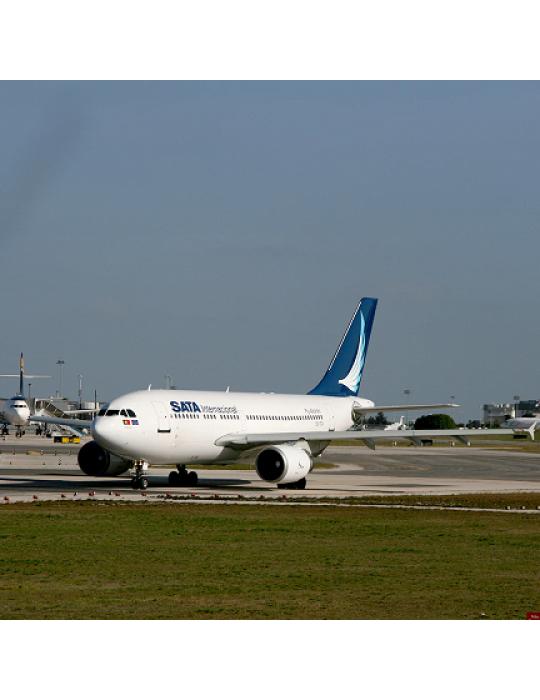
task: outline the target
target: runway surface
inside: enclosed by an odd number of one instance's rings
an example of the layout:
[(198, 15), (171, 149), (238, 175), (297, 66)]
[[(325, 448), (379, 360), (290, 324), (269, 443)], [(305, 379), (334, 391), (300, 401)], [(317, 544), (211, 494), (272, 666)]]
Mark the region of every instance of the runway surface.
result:
[(442, 494), (493, 492), (540, 491), (540, 454), (479, 448), (411, 447), (385, 447), (372, 451), (364, 447), (332, 447), (323, 453), (323, 461), (337, 465), (330, 469), (315, 469), (308, 477), (308, 484), (304, 491), (281, 490), (260, 480), (254, 470), (241, 469), (211, 470), (198, 468), (199, 482), (197, 487), (177, 488), (168, 486), (167, 477), (170, 469), (154, 468), (149, 471), (150, 486), (145, 495), (132, 490), (128, 475), (110, 478), (94, 478), (86, 476), (78, 469), (76, 458), (79, 447), (74, 445), (56, 445), (44, 438), (29, 436), (19, 440), (10, 438), (0, 442), (0, 503), (68, 498), (81, 498), (133, 500), (151, 500), (168, 495), (194, 495), (200, 498), (222, 498), (267, 499), (293, 495), (308, 499), (330, 497), (343, 498), (367, 495)]

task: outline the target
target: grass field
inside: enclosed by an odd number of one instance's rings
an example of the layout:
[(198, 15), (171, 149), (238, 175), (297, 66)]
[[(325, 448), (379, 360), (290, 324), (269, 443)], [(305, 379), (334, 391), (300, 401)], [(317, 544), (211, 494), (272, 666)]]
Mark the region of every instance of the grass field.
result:
[(457, 512), (386, 510), (329, 507), (148, 504), (77, 503), (18, 504), (0, 507), (0, 618), (480, 618), (523, 618), (528, 610), (540, 610), (540, 521), (535, 515)]
[[(525, 491), (510, 493), (506, 492), (484, 493), (464, 493), (449, 495), (432, 495), (412, 494), (390, 495), (370, 495), (343, 498), (323, 497), (315, 500), (320, 503), (355, 505), (425, 506), (447, 508), (473, 508), (507, 510), (540, 510), (540, 492), (530, 492)], [(307, 500), (301, 496), (287, 495), (288, 502), (301, 502)]]

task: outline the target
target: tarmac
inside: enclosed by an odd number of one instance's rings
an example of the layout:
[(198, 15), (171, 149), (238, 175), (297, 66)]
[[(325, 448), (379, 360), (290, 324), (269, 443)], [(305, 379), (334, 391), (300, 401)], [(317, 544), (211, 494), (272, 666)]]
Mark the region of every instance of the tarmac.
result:
[(120, 477), (102, 478), (88, 477), (79, 470), (77, 463), (78, 446), (54, 444), (50, 439), (31, 435), (18, 439), (11, 436), (0, 442), (0, 504), (36, 500), (87, 499), (144, 500), (148, 501), (180, 497), (207, 500), (254, 500), (258, 502), (294, 497), (306, 499), (337, 498), (341, 499), (370, 495), (489, 493), (540, 492), (540, 453), (472, 447), (385, 447), (372, 451), (365, 447), (330, 447), (322, 454), (321, 461), (334, 464), (333, 468), (316, 468), (308, 476), (306, 489), (302, 491), (283, 490), (260, 480), (253, 469), (196, 469), (200, 480), (196, 487), (170, 487), (166, 479), (171, 468), (151, 468), (148, 475), (150, 486), (145, 494), (131, 488), (128, 472)]

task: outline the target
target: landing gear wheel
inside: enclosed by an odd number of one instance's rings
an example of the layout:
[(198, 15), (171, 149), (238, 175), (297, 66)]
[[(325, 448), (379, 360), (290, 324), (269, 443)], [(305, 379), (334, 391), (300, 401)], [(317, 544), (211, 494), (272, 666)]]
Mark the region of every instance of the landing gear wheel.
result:
[(134, 462), (133, 467), (131, 485), (134, 489), (146, 490), (149, 484), (148, 480), (145, 475), (149, 466), (148, 462), (140, 460)]
[(141, 477), (137, 478), (133, 478), (131, 484), (133, 489), (140, 490), (145, 490), (149, 487), (149, 482), (147, 478), (145, 477)]
[(169, 473), (168, 480), (168, 484), (171, 486), (179, 486), (180, 484), (180, 474), (176, 471), (172, 471)]
[(196, 486), (198, 482), (198, 476), (196, 472), (192, 471), (188, 472), (182, 465), (178, 465), (177, 471), (170, 471), (168, 478), (168, 482), (170, 486), (184, 487), (191, 486)]

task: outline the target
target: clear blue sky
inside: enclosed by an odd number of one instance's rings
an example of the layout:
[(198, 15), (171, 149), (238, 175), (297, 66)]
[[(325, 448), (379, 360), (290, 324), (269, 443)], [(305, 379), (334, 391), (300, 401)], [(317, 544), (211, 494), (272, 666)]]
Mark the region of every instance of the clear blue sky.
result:
[[(65, 359), (64, 389), (74, 396), (79, 372), (83, 374), (87, 399), (96, 387), (102, 399), (149, 384), (161, 387), (168, 372), (179, 387), (303, 392), (315, 385), (326, 367), (357, 300), (364, 295), (380, 297), (361, 394), (380, 402), (400, 402), (407, 387), (414, 402), (447, 401), (452, 394), (465, 408), (457, 417), (478, 417), (481, 402), (540, 397), (538, 377), (538, 284), (540, 201), (540, 88), (535, 83), (58, 83), (1, 83), (0, 221), (2, 313), (1, 372), (16, 371), (18, 353), (24, 349), (30, 371), (56, 374), (55, 360)], [(39, 384), (39, 393), (55, 392), (57, 379)], [(9, 380), (2, 380), (1, 396), (15, 388)]]

